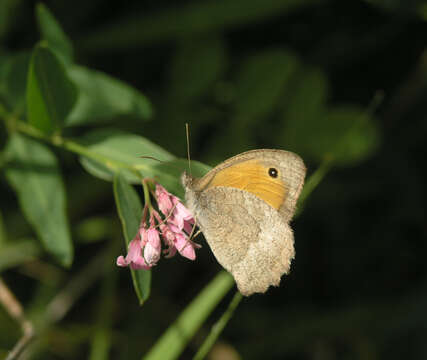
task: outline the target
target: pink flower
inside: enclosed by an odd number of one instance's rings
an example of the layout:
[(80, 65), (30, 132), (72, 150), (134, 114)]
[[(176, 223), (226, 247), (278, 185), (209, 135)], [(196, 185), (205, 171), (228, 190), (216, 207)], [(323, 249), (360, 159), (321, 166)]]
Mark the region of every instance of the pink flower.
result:
[(169, 228), (174, 234), (174, 245), (175, 247), (181, 255), (191, 260), (195, 260), (195, 248), (201, 248), (201, 245), (197, 244), (190, 240), (189, 236), (185, 232), (181, 230), (177, 226), (173, 224), (169, 224)]
[(183, 229), (187, 234), (191, 234), (193, 230), (195, 221), (194, 222), (194, 218), (190, 219), (192, 220), (184, 221), (183, 225)]
[(175, 246), (179, 253), (183, 256), (191, 260), (195, 260), (196, 257), (193, 243), (182, 233), (177, 233), (175, 237)]
[(194, 219), (192, 215), (186, 207), (182, 204), (178, 198), (174, 197), (173, 196), (172, 201), (174, 205), (174, 208), (170, 222), (178, 226), (180, 230), (184, 229), (185, 223), (186, 222), (194, 224)]
[(165, 216), (169, 216), (170, 212), (172, 209), (174, 204), (172, 202), (172, 195), (162, 186), (160, 184), (156, 184), (155, 194), (156, 194), (159, 209)]
[[(125, 257), (119, 256), (116, 262), (118, 266), (129, 266), (133, 269), (143, 269), (147, 270), (156, 265), (160, 259), (162, 251), (162, 239), (166, 248), (163, 252), (167, 258), (172, 257), (178, 252), (183, 256), (191, 260), (196, 258), (195, 248), (201, 247), (190, 240), (189, 236), (192, 232), (195, 222), (193, 216), (177, 197), (169, 193), (165, 188), (156, 183), (155, 196), (159, 209), (164, 216), (164, 220), (157, 210), (151, 207), (145, 206), (138, 233), (128, 246), (128, 253)], [(148, 211), (151, 214), (149, 220), (150, 225), (147, 230), (147, 222)]]
[(161, 243), (159, 234), (158, 230), (154, 227), (150, 227), (147, 232), (147, 238), (148, 240), (144, 248), (144, 258), (147, 264), (151, 266), (154, 266), (160, 258), (161, 252)]
[[(193, 216), (190, 212), (182, 203), (179, 198), (169, 193), (165, 188), (158, 184), (156, 186), (156, 191), (155, 191), (159, 208), (163, 214), (167, 217), (166, 221), (171, 222), (177, 225), (181, 230), (187, 225), (187, 230), (189, 225), (194, 224), (194, 220)], [(190, 224), (185, 224), (186, 221), (190, 223)]]
[(129, 244), (128, 249), (128, 253), (125, 259), (122, 255), (117, 258), (116, 264), (121, 267), (130, 266), (134, 270), (143, 269), (147, 270), (151, 268), (149, 265), (147, 265), (142, 255), (141, 239), (140, 239), (138, 234)]
[(160, 226), (161, 233), (165, 244), (168, 248), (164, 250), (165, 256), (168, 258), (173, 257), (176, 253), (175, 243), (174, 242), (175, 238), (175, 234), (168, 226), (163, 223)]

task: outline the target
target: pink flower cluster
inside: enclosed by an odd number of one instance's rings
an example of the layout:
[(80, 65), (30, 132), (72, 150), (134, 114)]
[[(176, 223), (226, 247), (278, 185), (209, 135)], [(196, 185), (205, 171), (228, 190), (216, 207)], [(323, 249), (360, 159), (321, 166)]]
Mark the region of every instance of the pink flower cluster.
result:
[(156, 265), (160, 258), (162, 250), (162, 243), (161, 238), (166, 248), (163, 252), (167, 258), (172, 257), (178, 252), (183, 256), (191, 260), (196, 258), (195, 250), (199, 245), (191, 241), (189, 237), (194, 226), (195, 220), (189, 211), (181, 202), (177, 197), (169, 193), (165, 188), (156, 183), (155, 196), (160, 212), (165, 216), (164, 220), (156, 210), (150, 209), (149, 227), (147, 229), (146, 208), (144, 211), (138, 232), (134, 239), (129, 244), (127, 257), (119, 256), (116, 262), (118, 266), (129, 266), (133, 269), (143, 269), (147, 270)]

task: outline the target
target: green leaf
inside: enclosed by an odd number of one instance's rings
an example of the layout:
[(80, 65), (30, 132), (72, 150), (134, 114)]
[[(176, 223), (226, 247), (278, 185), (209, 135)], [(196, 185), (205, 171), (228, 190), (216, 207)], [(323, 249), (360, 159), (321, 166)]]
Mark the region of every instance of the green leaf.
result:
[(293, 54), (280, 50), (272, 50), (249, 58), (243, 65), (237, 79), (236, 87), (235, 110), (235, 116), (246, 126), (248, 121), (252, 119), (258, 119), (271, 113), (281, 97), (285, 87), (297, 66), (297, 61)]
[[(183, 196), (183, 190), (180, 179), (183, 172), (188, 171), (188, 161), (184, 159), (178, 159), (157, 145), (143, 137), (136, 135), (118, 131), (105, 129), (94, 131), (81, 138), (80, 142), (83, 146), (87, 155), (80, 158), (82, 166), (92, 175), (111, 182), (116, 173), (120, 172), (127, 182), (138, 184), (143, 177), (152, 177), (171, 192), (181, 197)], [(192, 175), (198, 177), (203, 176), (206, 172), (210, 170), (210, 167), (201, 163), (196, 161), (191, 161), (191, 168)]]
[[(361, 161), (372, 155), (379, 145), (380, 139), (379, 132), (375, 125), (374, 120), (367, 111), (359, 108), (349, 106), (336, 108), (319, 114), (316, 119), (310, 118), (304, 122), (299, 119), (288, 120), (286, 133), (294, 138), (288, 141), (293, 144), (292, 150), (297, 152), (304, 157), (308, 157), (320, 161), (327, 157), (333, 160), (336, 165), (352, 165)], [(296, 127), (300, 130), (297, 131), (292, 127)]]
[(300, 149), (300, 144), (309, 143), (306, 136), (307, 131), (310, 132), (310, 127), (315, 126), (322, 115), (326, 110), (326, 103), (328, 91), (328, 83), (324, 74), (317, 70), (304, 67), (298, 74), (298, 76), (287, 96), (283, 107), (284, 111), (283, 115), (285, 123), (283, 131), (277, 133), (277, 143), (281, 143), (285, 145), (287, 149), (296, 151)]
[(104, 122), (107, 120), (111, 121), (120, 116), (132, 116), (141, 119), (149, 119), (152, 115), (153, 111), (150, 103), (146, 97), (137, 90), (126, 84), (103, 73), (98, 71), (92, 70), (79, 66), (74, 66), (69, 69), (68, 74), (79, 90), (79, 98), (73, 110), (69, 115), (66, 121), (66, 125), (78, 125)]
[(143, 357), (144, 360), (170, 360), (178, 358), (185, 347), (209, 315), (221, 300), (234, 284), (234, 280), (230, 274), (222, 270), (199, 294), (186, 308), (177, 319), (163, 334), (146, 356)]
[(45, 146), (34, 140), (27, 138), (15, 133), (10, 138), (6, 148), (8, 163), (5, 171), (7, 179), (15, 190), (23, 213), (34, 228), (46, 250), (56, 258), (61, 265), (68, 266), (72, 263), (73, 251), (65, 208), (66, 204), (65, 191), (60, 172), (55, 155)]
[[(158, 182), (171, 192), (180, 198), (184, 198), (184, 190), (180, 180), (183, 172), (186, 171), (188, 174), (190, 171), (188, 168), (188, 159), (175, 159), (170, 161), (164, 162), (157, 162), (152, 164), (152, 172)], [(210, 166), (204, 164), (197, 161), (191, 160), (191, 171), (192, 176), (197, 177), (201, 177), (205, 175), (211, 168)]]
[(38, 3), (36, 9), (36, 15), (38, 23), (39, 28), (41, 33), (42, 39), (46, 41), (50, 49), (52, 49), (59, 58), (64, 61), (65, 64), (70, 64), (73, 60), (73, 48), (71, 42), (67, 36), (64, 32), (60, 25), (46, 6), (42, 3)]
[(27, 108), (28, 120), (30, 124), (47, 134), (59, 129), (62, 125), (77, 99), (77, 92), (75, 87), (66, 74), (63, 66), (52, 52), (46, 47), (42, 45), (37, 45), (32, 55), (29, 72), (26, 98), (27, 100)]
[(363, 109), (352, 107), (341, 107), (333, 110), (326, 114), (323, 119), (328, 125), (330, 133), (319, 139), (319, 148), (323, 147), (325, 149), (331, 147), (329, 153), (336, 163), (343, 165), (352, 165), (362, 161), (371, 156), (378, 148), (380, 141), (380, 135), (373, 118)]
[(223, 42), (219, 39), (210, 39), (203, 38), (199, 39), (189, 39), (183, 42), (179, 48), (173, 59), (171, 67), (171, 95), (176, 102), (189, 102), (202, 95), (208, 91), (225, 70), (226, 60), (226, 56)]
[(35, 259), (42, 254), (42, 250), (35, 240), (31, 239), (20, 240), (8, 243), (4, 245), (0, 246), (0, 272), (4, 271), (10, 268), (17, 266)]
[(22, 52), (7, 58), (2, 65), (2, 68), (0, 78), (0, 91), (8, 106), (13, 112), (22, 111), (25, 107), (25, 99), (27, 83), (27, 77), (31, 54), (28, 52)]
[[(124, 176), (119, 173), (117, 173), (114, 178), (114, 194), (118, 213), (122, 224), (126, 245), (126, 251), (130, 242), (137, 234), (141, 220), (142, 214), (142, 207), (138, 195), (132, 186), (128, 184)], [(151, 279), (151, 270), (134, 270), (130, 269), (135, 290), (141, 306), (148, 298), (150, 293)]]
[(217, 140), (217, 147), (222, 150), (224, 156), (230, 153), (237, 153), (244, 149), (248, 149), (253, 145), (254, 141), (253, 137), (257, 130), (256, 127), (260, 125), (260, 120), (266, 118), (274, 112), (281, 104), (285, 91), (289, 85), (290, 80), (298, 65), (297, 60), (294, 55), (284, 50), (271, 50), (251, 57), (243, 63), (240, 71), (237, 77), (236, 84), (234, 102), (234, 112), (229, 127), (222, 137)]
[(140, 183), (141, 177), (154, 177), (153, 168), (157, 161), (149, 158), (141, 158), (142, 156), (155, 158), (161, 161), (169, 161), (174, 159), (174, 156), (155, 144), (143, 137), (136, 135), (123, 132), (106, 129), (92, 131), (79, 140), (86, 147), (87, 157), (81, 157), (81, 162), (83, 166), (88, 172), (97, 177), (107, 180), (112, 181), (115, 173), (120, 171), (128, 182), (136, 183)]
[(300, 76), (296, 84), (292, 87), (292, 91), (288, 95), (288, 97), (285, 112), (285, 117), (290, 119), (301, 118), (305, 118), (312, 119), (318, 116), (318, 114), (324, 111), (328, 93), (328, 82), (323, 72), (305, 67), (299, 72)]

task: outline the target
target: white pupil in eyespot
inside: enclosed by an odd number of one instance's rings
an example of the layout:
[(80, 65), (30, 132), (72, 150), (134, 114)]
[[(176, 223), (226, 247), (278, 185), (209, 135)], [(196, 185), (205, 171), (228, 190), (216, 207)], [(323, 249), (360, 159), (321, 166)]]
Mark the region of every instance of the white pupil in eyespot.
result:
[(278, 175), (278, 173), (277, 169), (274, 168), (270, 168), (268, 172), (270, 177), (276, 178)]

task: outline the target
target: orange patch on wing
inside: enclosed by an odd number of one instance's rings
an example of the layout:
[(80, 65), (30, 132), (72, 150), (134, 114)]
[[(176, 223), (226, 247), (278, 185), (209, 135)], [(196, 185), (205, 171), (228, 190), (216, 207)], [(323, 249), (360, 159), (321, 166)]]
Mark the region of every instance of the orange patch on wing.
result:
[(285, 200), (287, 195), (287, 189), (279, 175), (277, 178), (273, 178), (268, 174), (269, 168), (257, 160), (247, 160), (225, 168), (216, 173), (206, 186), (206, 188), (210, 188), (218, 186), (230, 187), (244, 190), (253, 194), (277, 210), (278, 210)]

